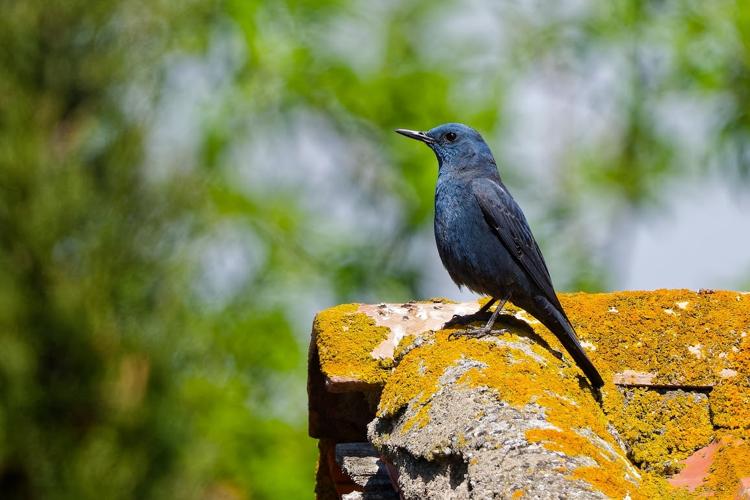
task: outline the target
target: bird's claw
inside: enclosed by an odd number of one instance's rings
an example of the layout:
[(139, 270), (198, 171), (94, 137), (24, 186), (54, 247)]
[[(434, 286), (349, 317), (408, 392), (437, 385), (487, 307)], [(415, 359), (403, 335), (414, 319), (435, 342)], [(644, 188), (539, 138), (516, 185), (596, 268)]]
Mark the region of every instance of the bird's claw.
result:
[(463, 325), (467, 324), (471, 322), (473, 318), (472, 317), (473, 315), (469, 316), (454, 314), (450, 320), (446, 322), (444, 326)]

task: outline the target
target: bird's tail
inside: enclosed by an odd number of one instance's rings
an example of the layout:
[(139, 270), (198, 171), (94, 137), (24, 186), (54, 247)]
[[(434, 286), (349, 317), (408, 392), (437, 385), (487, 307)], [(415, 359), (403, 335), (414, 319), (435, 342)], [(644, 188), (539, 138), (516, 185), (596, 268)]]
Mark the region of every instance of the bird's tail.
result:
[(603, 386), (604, 382), (598, 371), (586, 354), (578, 339), (574, 330), (570, 322), (565, 314), (562, 310), (557, 308), (546, 299), (542, 299), (542, 306), (546, 314), (541, 315), (540, 320), (560, 341), (571, 356), (587, 377), (592, 385), (596, 388)]

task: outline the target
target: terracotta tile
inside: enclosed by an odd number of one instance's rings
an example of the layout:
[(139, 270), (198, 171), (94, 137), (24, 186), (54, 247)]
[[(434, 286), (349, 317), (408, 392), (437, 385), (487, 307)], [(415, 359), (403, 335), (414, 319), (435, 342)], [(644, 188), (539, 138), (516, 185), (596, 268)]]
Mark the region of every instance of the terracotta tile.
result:
[(714, 442), (709, 445), (697, 451), (685, 460), (685, 468), (678, 474), (668, 480), (672, 486), (681, 487), (686, 487), (691, 491), (698, 487), (704, 480), (714, 459), (716, 452), (720, 445), (718, 442)]

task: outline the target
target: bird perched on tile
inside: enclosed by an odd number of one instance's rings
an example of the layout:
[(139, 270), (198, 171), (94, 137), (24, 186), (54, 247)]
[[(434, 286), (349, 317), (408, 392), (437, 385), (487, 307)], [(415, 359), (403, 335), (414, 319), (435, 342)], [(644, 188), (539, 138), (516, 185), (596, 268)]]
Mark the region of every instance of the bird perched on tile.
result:
[(423, 142), (433, 150), (439, 163), (439, 172), (435, 195), (435, 214), (434, 225), (437, 247), (444, 266), (456, 284), (493, 297), (477, 314), (486, 312), (496, 302), (500, 303), (483, 327), (467, 329), (463, 335), (480, 336), (489, 334), (498, 315), (508, 300), (527, 311), (553, 332), (585, 374), (594, 387), (602, 387), (603, 381), (599, 373), (585, 353), (567, 316), (555, 293), (547, 266), (522, 211), (501, 180), (495, 160), (488, 146), (477, 131), (463, 124), (448, 123), (425, 132), (402, 129), (395, 130), (400, 134)]

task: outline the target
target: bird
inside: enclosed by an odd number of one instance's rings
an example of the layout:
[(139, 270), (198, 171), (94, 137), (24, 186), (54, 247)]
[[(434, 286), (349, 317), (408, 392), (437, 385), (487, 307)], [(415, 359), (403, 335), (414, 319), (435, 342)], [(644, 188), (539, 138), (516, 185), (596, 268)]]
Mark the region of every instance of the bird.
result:
[(525, 310), (549, 329), (559, 340), (596, 389), (603, 385), (602, 377), (585, 352), (555, 292), (547, 265), (522, 210), (502, 181), (494, 156), (479, 132), (469, 126), (458, 123), (447, 123), (425, 131), (395, 129), (399, 134), (425, 143), (436, 154), (439, 169), (435, 192), (434, 232), (439, 255), (444, 266), (452, 279), (459, 287), (464, 286), (476, 293), (489, 295), (492, 299), (469, 318), (485, 314), (493, 304), (500, 303), (483, 327), (466, 329), (462, 334), (478, 337), (490, 334), (497, 317), (508, 301)]

